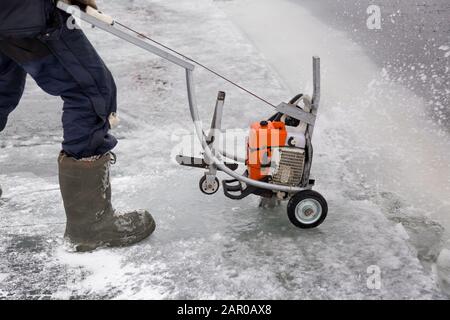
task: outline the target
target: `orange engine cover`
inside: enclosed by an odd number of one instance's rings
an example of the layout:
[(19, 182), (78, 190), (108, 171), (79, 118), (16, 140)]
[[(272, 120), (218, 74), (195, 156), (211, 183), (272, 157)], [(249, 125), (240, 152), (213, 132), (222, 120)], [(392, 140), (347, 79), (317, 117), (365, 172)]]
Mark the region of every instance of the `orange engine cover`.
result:
[(250, 179), (260, 180), (271, 174), (270, 169), (272, 154), (272, 148), (277, 147), (281, 147), (286, 145), (287, 131), (284, 123), (276, 121), (273, 122), (269, 121), (264, 121), (258, 122), (252, 124), (249, 137), (248, 136), (247, 153), (247, 160), (246, 162)]

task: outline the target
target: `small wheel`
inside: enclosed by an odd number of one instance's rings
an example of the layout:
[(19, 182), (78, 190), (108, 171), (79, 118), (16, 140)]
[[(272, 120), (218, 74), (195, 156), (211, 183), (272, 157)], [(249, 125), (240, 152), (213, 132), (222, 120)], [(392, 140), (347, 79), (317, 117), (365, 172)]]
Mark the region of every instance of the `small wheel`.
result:
[(200, 179), (199, 185), (201, 192), (207, 195), (212, 195), (216, 193), (219, 189), (220, 187), (220, 183), (217, 177), (215, 177), (212, 183), (208, 183), (207, 178), (208, 177), (204, 176)]
[(306, 190), (298, 193), (293, 196), (288, 203), (287, 210), (290, 221), (297, 227), (303, 229), (308, 229), (315, 228), (323, 223), (327, 215), (328, 209), (327, 203), (323, 196), (312, 190)]

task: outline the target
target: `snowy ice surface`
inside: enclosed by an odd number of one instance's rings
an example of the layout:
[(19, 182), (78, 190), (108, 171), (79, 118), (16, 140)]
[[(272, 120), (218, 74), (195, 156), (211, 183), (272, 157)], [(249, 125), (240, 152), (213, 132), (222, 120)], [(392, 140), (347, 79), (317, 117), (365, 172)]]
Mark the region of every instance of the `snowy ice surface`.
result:
[[(309, 68), (307, 62), (311, 55), (321, 55), (323, 74), (323, 97), (315, 139), (315, 151), (325, 153), (329, 156), (328, 164), (341, 158), (354, 175), (353, 188), (345, 191), (375, 202), (392, 220), (402, 222), (408, 231), (422, 261), (426, 264), (435, 261), (443, 244), (449, 247), (450, 213), (450, 203), (448, 199), (450, 192), (450, 140), (446, 127), (437, 125), (430, 121), (427, 102), (412, 91), (400, 86), (394, 79), (399, 75), (393, 75), (375, 65), (358, 45), (348, 39), (347, 34), (337, 31), (322, 23), (311, 14), (293, 1), (253, 0), (225, 2), (223, 7), (264, 55), (294, 93), (301, 83), (311, 84)], [(321, 175), (329, 175), (329, 170), (320, 170), (315, 172), (320, 182), (324, 179)], [(251, 16), (246, 12), (258, 12)], [(291, 39), (300, 39), (297, 44)], [(299, 30), (309, 30), (299, 34)], [(445, 227), (446, 231), (439, 224)]]
[[(254, 21), (239, 17), (233, 2), (224, 3), (246, 35), (211, 0), (114, 0), (104, 9), (121, 22), (150, 35), (222, 72), (274, 102), (286, 101), (301, 88), (311, 92), (311, 55), (318, 52), (323, 58), (324, 97), (315, 138), (316, 151), (313, 171), (318, 181), (316, 189), (329, 200), (329, 217), (319, 229), (305, 231), (297, 229), (288, 222), (284, 206), (271, 210), (260, 210), (256, 196), (237, 202), (225, 198), (221, 193), (208, 198), (198, 191), (198, 181), (203, 172), (177, 167), (171, 159), (179, 142), (173, 133), (191, 131), (182, 70), (98, 30), (87, 30), (88, 35), (114, 74), (118, 83), (121, 124), (114, 132), (121, 141), (117, 149), (118, 164), (112, 168), (114, 200), (118, 208), (148, 208), (157, 221), (157, 230), (151, 238), (136, 246), (81, 254), (68, 252), (63, 243), (64, 215), (57, 184), (56, 163), (61, 133), (59, 100), (43, 95), (31, 80), (23, 101), (0, 139), (0, 182), (4, 191), (0, 204), (0, 297), (12, 299), (78, 298), (199, 299), (229, 298), (310, 299), (443, 298), (434, 276), (417, 257), (438, 257), (434, 251), (441, 241), (442, 227), (425, 219), (419, 193), (424, 182), (439, 202), (427, 211), (432, 215), (448, 209), (438, 185), (445, 186), (445, 163), (435, 161), (425, 167), (433, 177), (428, 180), (423, 163), (431, 160), (421, 153), (421, 146), (439, 151), (439, 140), (429, 147), (427, 143), (435, 137), (435, 129), (411, 131), (418, 118), (410, 114), (419, 107), (420, 99), (389, 82), (380, 70), (376, 69), (357, 47), (347, 42), (344, 34), (336, 33), (306, 14), (299, 6), (278, 0), (277, 11), (297, 16), (272, 19), (282, 30), (276, 39), (256, 18), (269, 12), (273, 2), (261, 1)], [(271, 109), (200, 69), (196, 74), (198, 97), (203, 119), (210, 119), (217, 90), (228, 92), (224, 125), (228, 128), (246, 129), (251, 122), (271, 115)], [(367, 287), (368, 268), (374, 265), (381, 269), (381, 290), (372, 290)], [(329, 46), (331, 41), (340, 41), (351, 56)], [(276, 44), (291, 43), (294, 38), (299, 40), (288, 53)], [(255, 1), (240, 1), (241, 10), (254, 9)], [(400, 113), (398, 104), (411, 104), (411, 113)], [(281, 28), (288, 22), (301, 23), (292, 31)], [(262, 43), (266, 35), (274, 43)], [(405, 129), (414, 136), (402, 135)], [(404, 127), (396, 127), (400, 118)]]

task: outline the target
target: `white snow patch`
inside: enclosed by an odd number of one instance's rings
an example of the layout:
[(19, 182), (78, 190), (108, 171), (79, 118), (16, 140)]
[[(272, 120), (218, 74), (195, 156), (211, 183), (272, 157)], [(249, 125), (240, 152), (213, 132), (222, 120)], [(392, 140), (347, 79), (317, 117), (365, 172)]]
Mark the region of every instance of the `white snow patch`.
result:
[(446, 58), (450, 57), (450, 47), (446, 45), (441, 46), (439, 48), (440, 50), (447, 51), (444, 56), (446, 57), (444, 58)]
[(109, 250), (100, 250), (89, 253), (70, 253), (61, 248), (58, 251), (56, 257), (62, 263), (67, 265), (73, 268), (84, 267), (93, 274), (83, 281), (83, 285), (91, 287), (93, 290), (104, 288), (106, 284), (110, 283), (118, 274), (124, 272), (121, 263), (121, 257), (113, 253)]
[[(90, 293), (88, 292), (94, 292), (98, 294), (107, 294), (109, 290), (113, 287), (125, 290), (119, 297), (125, 298), (131, 296), (127, 283), (130, 279), (130, 275), (137, 274), (139, 270), (133, 263), (127, 261), (123, 261), (123, 256), (113, 252), (112, 250), (100, 249), (96, 251), (88, 253), (76, 253), (68, 252), (62, 248), (58, 248), (56, 256), (59, 262), (74, 270), (78, 270), (81, 268), (88, 274), (81, 282), (67, 283), (68, 289), (54, 294), (54, 298), (69, 298), (73, 291)], [(145, 293), (141, 292), (140, 296), (149, 299), (161, 299), (163, 296), (154, 289), (145, 288)]]
[(6, 273), (0, 273), (0, 283), (6, 279), (10, 274)]

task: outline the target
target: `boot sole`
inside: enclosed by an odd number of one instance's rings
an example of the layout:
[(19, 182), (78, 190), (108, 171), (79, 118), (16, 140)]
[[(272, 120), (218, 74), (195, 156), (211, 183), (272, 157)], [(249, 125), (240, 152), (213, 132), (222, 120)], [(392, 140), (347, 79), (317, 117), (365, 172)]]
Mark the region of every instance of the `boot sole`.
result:
[(155, 231), (156, 227), (156, 222), (155, 224), (154, 220), (148, 229), (140, 233), (129, 235), (125, 237), (119, 239), (115, 239), (108, 241), (101, 241), (93, 243), (78, 243), (74, 245), (76, 252), (87, 252), (92, 251), (101, 247), (125, 247), (133, 245), (149, 237)]

